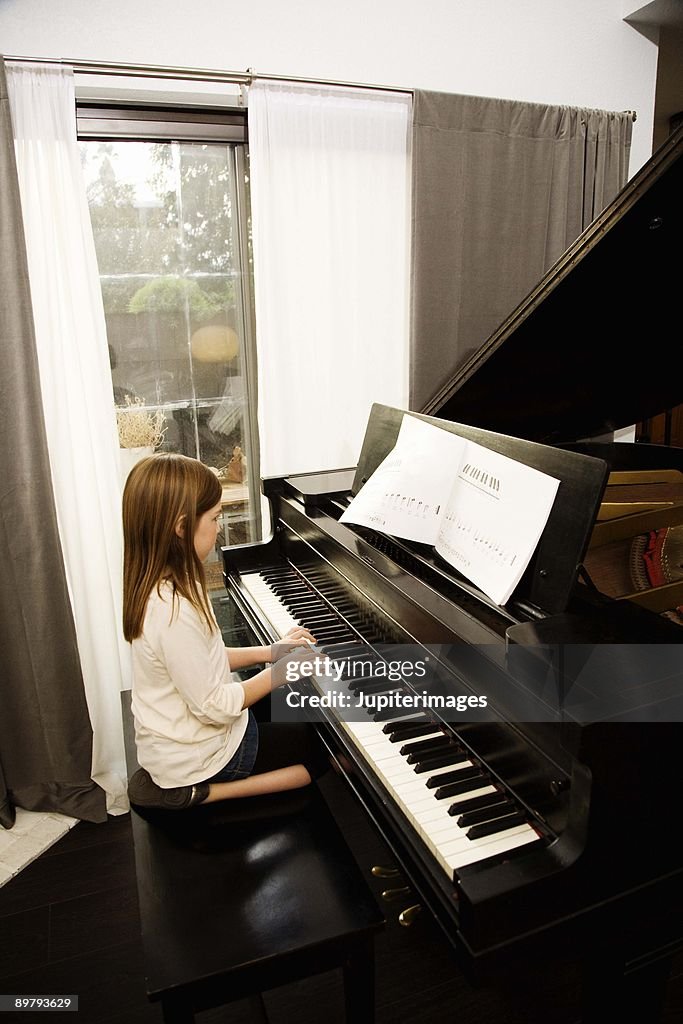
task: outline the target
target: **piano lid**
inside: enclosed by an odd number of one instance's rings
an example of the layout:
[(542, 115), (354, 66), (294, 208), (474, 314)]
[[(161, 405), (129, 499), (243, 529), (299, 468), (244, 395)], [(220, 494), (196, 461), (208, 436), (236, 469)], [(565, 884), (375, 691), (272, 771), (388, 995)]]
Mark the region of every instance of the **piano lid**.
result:
[(680, 322), (677, 311), (680, 282), (683, 192), (683, 126), (676, 131), (631, 180), (600, 216), (582, 233), (518, 307), (420, 413), (549, 444), (560, 444), (598, 436), (651, 417), (683, 401), (677, 358), (680, 347)]

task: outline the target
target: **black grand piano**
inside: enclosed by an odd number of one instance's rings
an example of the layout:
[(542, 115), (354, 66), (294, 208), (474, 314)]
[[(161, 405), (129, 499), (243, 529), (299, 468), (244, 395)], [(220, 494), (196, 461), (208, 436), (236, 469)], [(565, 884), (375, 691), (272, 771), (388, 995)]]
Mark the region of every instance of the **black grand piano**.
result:
[[(663, 146), (420, 416), (560, 479), (560, 488), (536, 552), (506, 607), (499, 607), (428, 548), (338, 521), (343, 511), (395, 443), (404, 410), (374, 406), (357, 468), (264, 481), (274, 520), (273, 537), (261, 544), (223, 549), (226, 586), (261, 642), (273, 642), (293, 620), (309, 626), (324, 650), (347, 651), (407, 644), (439, 653), (441, 676), (459, 691), (489, 689), (494, 714), (457, 723), (431, 710), (410, 717), (386, 711), (359, 724), (343, 722), (331, 712), (317, 726), (330, 755), (388, 844), (419, 902), (433, 914), (475, 978), (514, 962), (535, 969), (544, 957), (582, 950), (585, 962), (585, 1021), (619, 1017), (655, 1021), (670, 958), (683, 947), (683, 855), (669, 825), (677, 810), (683, 713), (680, 534), (683, 529), (683, 449), (605, 440), (606, 435), (681, 403), (681, 383), (673, 361), (680, 342), (674, 310), (682, 233), (683, 131)], [(587, 688), (589, 710), (582, 715), (564, 696)], [(547, 701), (548, 677), (555, 682), (553, 709)]]

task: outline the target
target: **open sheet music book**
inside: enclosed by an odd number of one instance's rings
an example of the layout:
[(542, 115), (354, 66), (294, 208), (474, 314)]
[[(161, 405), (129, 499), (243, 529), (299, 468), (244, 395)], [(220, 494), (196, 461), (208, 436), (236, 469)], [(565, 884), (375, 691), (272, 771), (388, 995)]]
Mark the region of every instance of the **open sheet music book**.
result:
[(438, 554), (500, 606), (507, 602), (532, 557), (550, 513), (560, 481), (472, 441), (405, 414), (395, 446), (371, 476), (341, 516), (341, 522), (366, 526), (390, 535), (431, 545)]

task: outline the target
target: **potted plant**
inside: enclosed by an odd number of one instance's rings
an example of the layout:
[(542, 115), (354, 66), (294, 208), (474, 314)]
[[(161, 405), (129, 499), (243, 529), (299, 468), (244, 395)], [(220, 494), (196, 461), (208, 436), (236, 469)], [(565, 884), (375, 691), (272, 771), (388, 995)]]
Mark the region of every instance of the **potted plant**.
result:
[(120, 461), (122, 484), (127, 478), (128, 474), (137, 461), (154, 453), (162, 444), (165, 432), (165, 416), (162, 410), (150, 411), (146, 407), (143, 399), (126, 396), (125, 406), (116, 410), (117, 422), (120, 450)]

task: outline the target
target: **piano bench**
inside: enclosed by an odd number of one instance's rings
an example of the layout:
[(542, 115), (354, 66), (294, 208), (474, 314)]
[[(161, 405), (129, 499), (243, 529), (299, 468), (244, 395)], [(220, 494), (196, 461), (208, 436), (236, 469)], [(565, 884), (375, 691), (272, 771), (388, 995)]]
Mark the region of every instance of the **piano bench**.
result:
[(134, 809), (131, 813), (148, 999), (161, 1002), (165, 1024), (191, 1023), (196, 1013), (325, 971), (343, 967), (347, 1021), (362, 1024), (374, 1020), (374, 936), (385, 924), (374, 897), (316, 785), (301, 790), (248, 799), (215, 803), (180, 812)]

